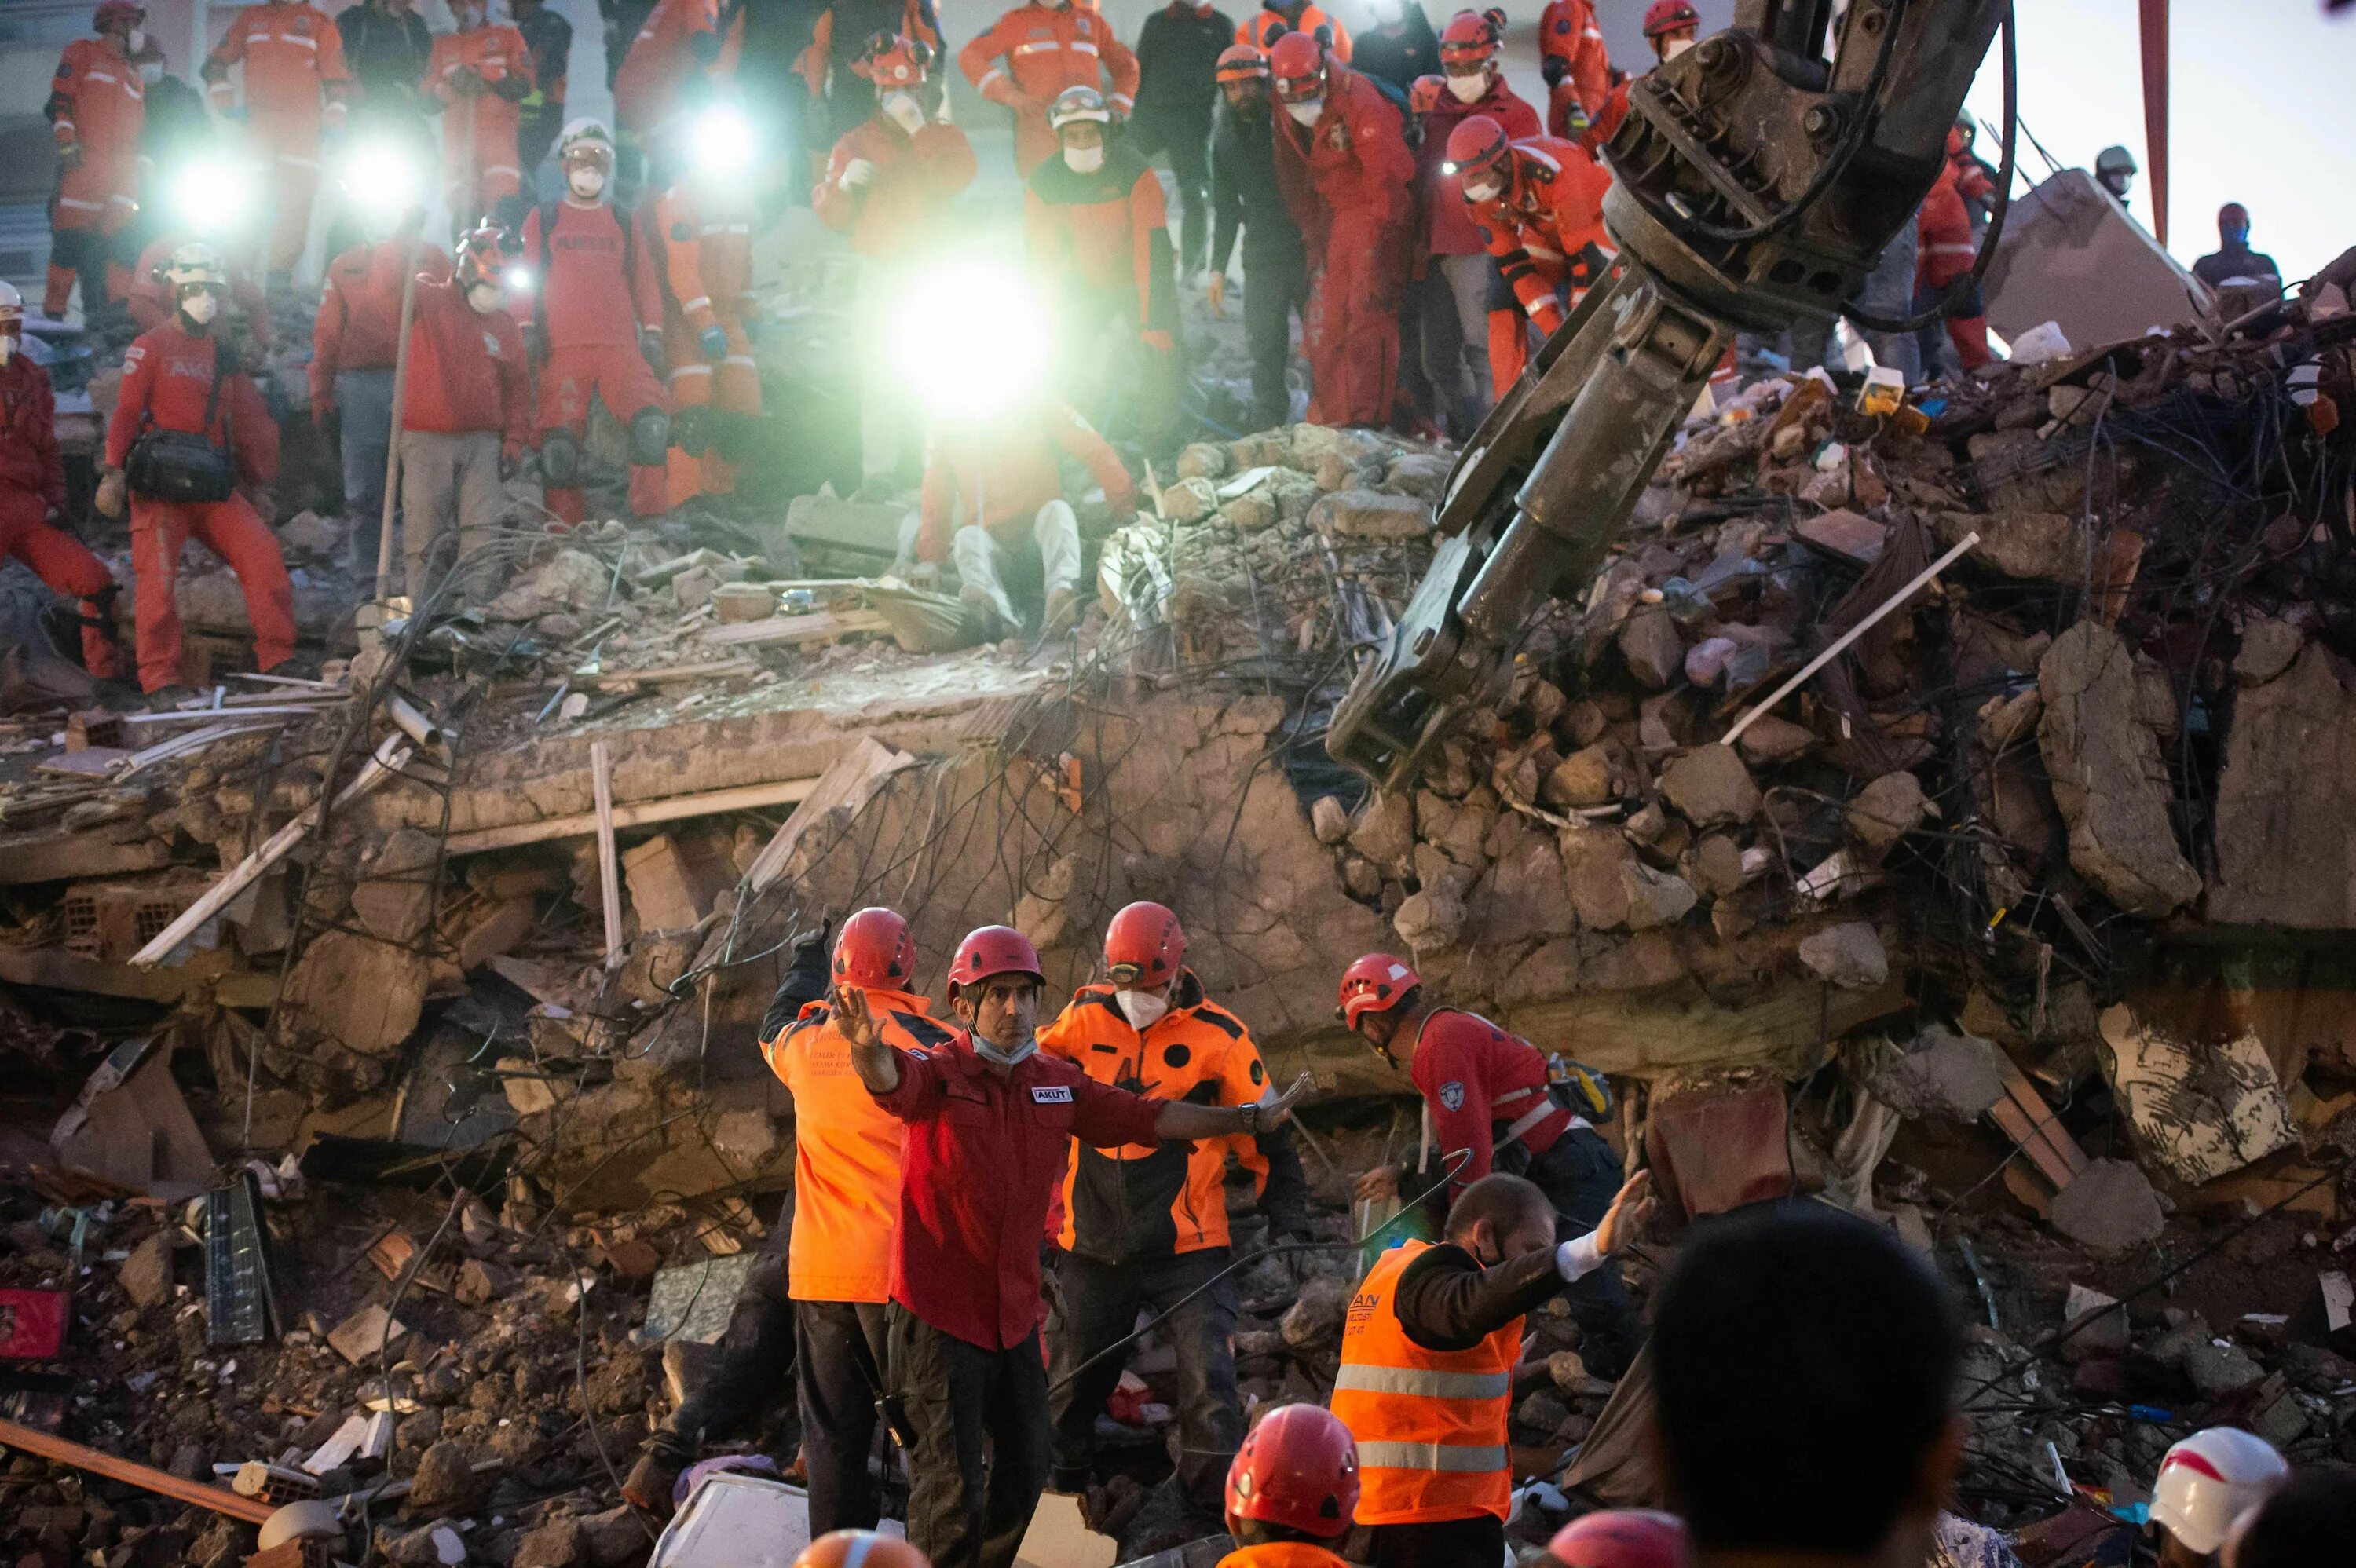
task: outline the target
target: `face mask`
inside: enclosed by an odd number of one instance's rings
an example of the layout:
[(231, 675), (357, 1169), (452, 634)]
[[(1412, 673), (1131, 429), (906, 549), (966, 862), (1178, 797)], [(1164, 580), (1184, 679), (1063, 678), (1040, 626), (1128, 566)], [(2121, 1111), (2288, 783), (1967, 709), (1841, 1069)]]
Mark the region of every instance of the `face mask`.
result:
[(1472, 76), (1448, 76), (1445, 80), (1450, 91), (1461, 102), (1471, 103), (1476, 101), (1485, 95), (1489, 88), (1489, 76), (1484, 72)]
[(1691, 37), (1671, 40), (1665, 48), (1662, 58), (1665, 63), (1675, 59), (1695, 45), (1695, 40)]
[(0, 365), (5, 365), (14, 355), (17, 345), (17, 337), (13, 334), (0, 334)]
[(924, 124), (926, 117), (923, 109), (913, 95), (905, 91), (894, 91), (884, 96), (880, 104), (882, 113), (910, 136)]
[(605, 187), (605, 176), (603, 170), (593, 165), (573, 168), (567, 175), (567, 186), (573, 195), (581, 200), (589, 201), (596, 199)]
[(179, 301), (179, 311), (193, 323), (200, 326), (208, 325), (215, 318), (219, 306), (218, 297), (209, 293), (199, 293)]
[(151, 59), (141, 64), (139, 70), (143, 82), (151, 86), (160, 81), (166, 73), (163, 61)]
[(1142, 1032), (1169, 1013), (1170, 1006), (1166, 997), (1138, 990), (1123, 989), (1115, 992), (1116, 1002), (1134, 1029)]
[(1321, 98), (1288, 103), (1286, 109), (1289, 115), (1298, 123), (1303, 126), (1313, 126), (1322, 115), (1323, 102)]
[(2247, 227), (2227, 228), (2222, 235), (2225, 247), (2231, 249), (2246, 248), (2249, 237), (2249, 230)]
[(1473, 203), (1484, 203), (1496, 199), (1502, 193), (1502, 186), (1489, 182), (1475, 182), (1468, 180), (1462, 185), (1462, 192), (1467, 200)]
[(125, 49), (127, 54), (135, 55), (145, 48), (147, 37), (144, 28), (133, 27), (125, 36)]
[(970, 1033), (976, 1053), (984, 1060), (1001, 1068), (1011, 1069), (1035, 1052), (1037, 1048), (1035, 1037), (1026, 1036), (1020, 1044), (1012, 1048), (1006, 1048), (988, 1040), (976, 1029)]
[(470, 30), (483, 25), (484, 13), (480, 7), (459, 7), (455, 13), (455, 25), (460, 31)]
[(1068, 167), (1075, 173), (1088, 174), (1100, 170), (1105, 159), (1105, 149), (1100, 145), (1087, 147), (1066, 147), (1062, 155)]
[(468, 305), (478, 314), (488, 315), (497, 310), (502, 302), (502, 291), (497, 284), (479, 282), (467, 286), (466, 296)]

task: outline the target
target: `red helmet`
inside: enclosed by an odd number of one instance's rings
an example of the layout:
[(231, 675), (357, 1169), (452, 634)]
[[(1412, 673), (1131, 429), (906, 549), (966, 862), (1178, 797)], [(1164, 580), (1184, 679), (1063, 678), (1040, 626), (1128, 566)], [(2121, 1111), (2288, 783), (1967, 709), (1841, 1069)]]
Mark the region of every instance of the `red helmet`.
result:
[(1446, 93), (1445, 80), (1442, 76), (1427, 74), (1415, 79), (1408, 89), (1409, 111), (1419, 115), (1429, 114), (1440, 106)]
[(914, 975), (915, 950), (907, 922), (895, 912), (880, 906), (860, 910), (846, 920), (836, 939), (831, 967), (836, 980), (863, 987), (905, 991)]
[(1107, 930), (1103, 955), (1108, 977), (1120, 986), (1156, 986), (1175, 978), (1183, 963), (1186, 945), (1184, 934), (1173, 912), (1157, 902), (1141, 901), (1128, 905), (1115, 914)]
[(1647, 38), (1657, 38), (1668, 33), (1688, 27), (1698, 29), (1702, 19), (1689, 0), (1654, 0), (1645, 12), (1642, 31)]
[(93, 13), (91, 27), (93, 33), (103, 34), (117, 27), (137, 27), (144, 22), (145, 15), (144, 7), (128, 0), (102, 0)]
[(1295, 1403), (1272, 1409), (1245, 1437), (1226, 1478), (1225, 1507), (1231, 1531), (1241, 1520), (1258, 1520), (1320, 1537), (1337, 1538), (1351, 1529), (1360, 1493), (1357, 1455), (1351, 1432), (1337, 1417), (1320, 1406)]
[(1323, 91), (1325, 48), (1312, 33), (1289, 32), (1277, 39), (1268, 55), (1276, 95), (1285, 101), (1299, 101), (1319, 96)]
[(1440, 34), (1438, 44), (1440, 57), (1444, 65), (1488, 62), (1499, 52), (1499, 28), (1493, 16), (1466, 9), (1456, 13)]
[(961, 987), (974, 985), (993, 976), (1012, 973), (1026, 974), (1037, 983), (1044, 985), (1043, 967), (1035, 947), (1023, 934), (1009, 926), (992, 924), (971, 932), (958, 947), (949, 969), (948, 982), (952, 994)]
[(1451, 129), (1446, 147), (1444, 171), (1456, 176), (1461, 187), (1475, 176), (1486, 174), (1491, 182), (1502, 187), (1509, 183), (1510, 140), (1500, 123), (1487, 114), (1472, 114), (1462, 120)]
[(1548, 1553), (1565, 1568), (1686, 1568), (1691, 1552), (1684, 1522), (1669, 1513), (1648, 1509), (1619, 1509), (1590, 1513), (1566, 1525), (1549, 1542)]
[(1344, 1026), (1353, 1028), (1365, 1013), (1388, 1011), (1409, 991), (1421, 985), (1420, 976), (1404, 961), (1388, 954), (1375, 953), (1361, 957), (1346, 969), (1341, 980), (1337, 1013)]
[(904, 1540), (864, 1530), (839, 1530), (824, 1535), (807, 1545), (795, 1560), (794, 1568), (930, 1568), (929, 1559), (916, 1547)]
[(1222, 83), (1238, 80), (1267, 80), (1270, 70), (1268, 54), (1255, 45), (1245, 43), (1232, 45), (1223, 51), (1216, 60), (1215, 80)]
[(933, 59), (930, 45), (886, 31), (877, 31), (867, 39), (851, 69), (873, 83), (879, 92), (912, 89), (925, 80)]
[(484, 283), (503, 287), (506, 265), (510, 259), (506, 231), (494, 222), (486, 221), (466, 235), (458, 243), (455, 273), (462, 289)]

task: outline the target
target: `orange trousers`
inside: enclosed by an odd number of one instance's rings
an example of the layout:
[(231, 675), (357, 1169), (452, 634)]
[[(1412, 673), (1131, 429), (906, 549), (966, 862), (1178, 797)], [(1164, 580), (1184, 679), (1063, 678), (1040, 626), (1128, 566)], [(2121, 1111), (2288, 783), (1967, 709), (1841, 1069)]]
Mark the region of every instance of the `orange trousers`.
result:
[(177, 504), (134, 496), (130, 504), (134, 564), (136, 571), (136, 655), (141, 688), (149, 693), (179, 682), (183, 633), (174, 594), (183, 547), (192, 538), (225, 561), (238, 577), (254, 633), (256, 667), (266, 672), (291, 656), (296, 639), (291, 581), (276, 539), (242, 495), (216, 503)]
[[(722, 454), (723, 449), (734, 451), (735, 440), (722, 441), (721, 432), (737, 423), (737, 417), (756, 418), (762, 411), (758, 374), (740, 314), (715, 302), (714, 315), (728, 342), (723, 358), (717, 365), (701, 358), (695, 335), (681, 317), (666, 328), (666, 339), (673, 353), (695, 356), (671, 370), (669, 379), (675, 443), (668, 453), (668, 497), (673, 508), (699, 494), (719, 496), (734, 494), (738, 464)], [(680, 443), (702, 446), (700, 455), (688, 453)], [(725, 418), (711, 419), (713, 411)]]
[(108, 614), (114, 581), (106, 565), (74, 536), (46, 522), (47, 503), (40, 496), (0, 485), (0, 561), (13, 557), (23, 561), (48, 587), (80, 600), (85, 667), (92, 677), (110, 679), (120, 672), (112, 631), (88, 624)]
[(252, 157), (263, 171), (273, 200), (273, 219), (267, 244), (267, 271), (272, 273), (289, 272), (300, 259), (306, 245), (314, 204), (320, 183), (321, 124), (317, 114), (272, 115), (256, 111), (248, 127)]

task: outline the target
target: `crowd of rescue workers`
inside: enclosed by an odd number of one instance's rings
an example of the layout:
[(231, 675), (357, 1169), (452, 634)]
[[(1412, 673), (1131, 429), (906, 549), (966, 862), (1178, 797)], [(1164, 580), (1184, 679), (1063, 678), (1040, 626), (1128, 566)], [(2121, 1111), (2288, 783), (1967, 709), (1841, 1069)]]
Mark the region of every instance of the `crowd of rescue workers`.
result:
[[(1428, 1117), (1413, 1159), (1356, 1179), (1362, 1213), (1434, 1216), (1427, 1242), (1386, 1221), (1349, 1305), (1331, 1403), (1244, 1411), (1237, 1389), (1230, 1162), (1278, 1239), (1308, 1241), (1307, 1189), (1288, 1122), (1306, 1081), (1276, 1088), (1242, 1020), (1203, 992), (1172, 910), (1133, 903), (1107, 930), (1100, 975), (1042, 1026), (1047, 982), (1031, 942), (1002, 925), (972, 932), (948, 965), (948, 1018), (932, 1013), (905, 919), (870, 908), (803, 945), (762, 1029), (763, 1055), (794, 1096), (798, 1147), (788, 1252), (755, 1267), (718, 1365), (650, 1439), (623, 1489), (659, 1517), (688, 1499), (704, 1448), (788, 1393), (799, 1410), (815, 1567), (1011, 1568), (1044, 1489), (1082, 1490), (1141, 1313), (1177, 1356), (1178, 1483), (1234, 1533), (1230, 1568), (1331, 1568), (1343, 1543), (1377, 1568), (1503, 1563), (1515, 1481), (1507, 1423), (1526, 1314), (1565, 1296), (1589, 1371), (1610, 1379), (1647, 1357), (1665, 1513), (1590, 1512), (1551, 1547), (1565, 1568), (1925, 1563), (1963, 1458), (1959, 1319), (1935, 1271), (1884, 1232), (1816, 1205), (1762, 1206), (1695, 1229), (1643, 1318), (1616, 1263), (1653, 1217), (1648, 1172), (1624, 1176), (1602, 1079), (1430, 994), (1406, 961), (1370, 954), (1341, 977), (1338, 1018), (1412, 1081)], [(628, 434), (632, 514), (726, 507), (761, 399), (750, 321), (752, 239), (789, 201), (806, 201), (882, 281), (931, 245), (978, 165), (936, 73), (943, 41), (928, 0), (605, 0), (617, 128), (563, 113), (570, 24), (539, 0), (512, 0), (513, 26), (455, 0), (456, 32), (433, 36), (405, 0), (248, 5), (201, 66), (212, 104), (173, 76), (134, 0), (106, 0), (59, 64), (48, 108), (60, 155), (44, 326), (128, 342), (95, 503), (131, 523), (136, 664), (123, 667), (109, 568), (70, 533), (48, 375), (22, 351), (1, 366), (0, 544), (80, 604), (87, 666), (167, 702), (183, 694), (173, 584), (185, 542), (200, 540), (241, 578), (265, 672), (294, 650), (291, 580), (265, 517), (278, 432), (252, 376), (309, 237), (325, 145), (345, 120), (430, 148), (437, 115), (455, 260), (423, 238), (420, 208), (341, 214), (313, 335), (308, 415), (339, 438), (347, 509), (364, 527), (380, 514), (398, 403), (402, 583), (413, 604), (466, 603), (513, 503), (502, 483), (535, 453), (551, 529), (583, 521), (589, 406), (601, 400)], [(1139, 432), (1168, 437), (1182, 381), (1175, 289), (1198, 285), (1223, 312), (1238, 244), (1256, 428), (1299, 417), (1288, 377), (1292, 317), (1301, 318), (1310, 420), (1464, 436), (1609, 261), (1598, 155), (1628, 106), (1589, 0), (1552, 0), (1541, 22), (1545, 114), (1505, 85), (1499, 12), (1459, 11), (1436, 35), (1418, 4), (1389, 5), (1359, 38), (1311, 4), (1269, 5), (1243, 23), (1183, 0), (1151, 15), (1133, 54), (1085, 3), (1012, 9), (957, 56), (980, 94), (1012, 110), (1030, 258), (1073, 334), (1140, 397)], [(1118, 513), (1136, 493), (1119, 455), (1060, 400), (987, 430), (926, 429), (905, 403), (863, 385), (861, 468), (882, 494), (922, 474), (903, 553), (920, 582), (951, 561), (975, 613), (1055, 631), (1073, 617), (1081, 551), (1056, 453), (1082, 459)], [(2261, 1439), (2218, 1428), (2169, 1450), (2151, 1512), (2165, 1563), (2263, 1568), (2322, 1562), (2352, 1536), (2347, 1477), (2292, 1475)], [(1895, 308), (1968, 271), (1992, 183), (1962, 125), (1940, 182), (1878, 281)], [(268, 185), (267, 223), (208, 238), (150, 194), (193, 146), (248, 145)], [(699, 113), (730, 98), (789, 116), (802, 153), (717, 180), (691, 145)], [(1873, 350), (1912, 378), (1987, 357), (1984, 322), (1968, 314)], [(1701, 22), (1686, 0), (1655, 0), (1643, 27), (1661, 60), (1692, 45)], [(906, 1460), (905, 1541), (879, 1537), (889, 1434)], [(1034, 543), (1044, 572), (1039, 602), (1017, 607), (998, 567)], [(1167, 155), (1179, 212), (1173, 241), (1153, 154)], [(8, 291), (0, 345), (20, 347), (26, 313)], [(395, 388), (403, 295), (414, 324)], [(2122, 198), (2132, 166), (2100, 171)]]

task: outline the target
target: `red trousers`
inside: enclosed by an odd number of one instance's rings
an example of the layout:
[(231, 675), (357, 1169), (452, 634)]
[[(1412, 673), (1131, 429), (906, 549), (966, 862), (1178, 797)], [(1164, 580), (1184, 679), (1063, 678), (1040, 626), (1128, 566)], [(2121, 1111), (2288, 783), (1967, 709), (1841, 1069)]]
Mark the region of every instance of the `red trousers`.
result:
[(307, 242), (313, 208), (320, 182), (321, 125), (317, 113), (278, 117), (256, 110), (248, 126), (251, 155), (262, 169), (273, 195), (273, 218), (265, 256), (268, 272), (289, 272), (300, 260)]
[(91, 676), (107, 679), (120, 673), (111, 631), (86, 624), (109, 613), (111, 607), (98, 601), (115, 586), (107, 566), (75, 537), (46, 522), (47, 504), (42, 496), (0, 485), (0, 561), (12, 557), (22, 560), (48, 587), (78, 599), (83, 618), (82, 641), (85, 666)]
[(174, 594), (183, 546), (192, 537), (226, 562), (238, 577), (254, 633), (256, 668), (266, 672), (291, 656), (296, 638), (291, 581), (276, 539), (242, 495), (217, 503), (176, 504), (134, 496), (130, 504), (134, 562), (136, 572), (136, 653), (142, 690), (155, 691), (180, 681), (182, 631)]
[(61, 175), (51, 215), (53, 246), (46, 279), (44, 313), (54, 319), (65, 315), (78, 272), (85, 281), (84, 318), (93, 320), (102, 301), (87, 298), (88, 290), (103, 277), (107, 298), (122, 298), (130, 282), (130, 271), (111, 256), (113, 239), (135, 212), (136, 165), (134, 149), (113, 150), (85, 144), (80, 164)]
[[(686, 357), (670, 370), (669, 386), (675, 432), (691, 420), (691, 410), (715, 410), (725, 415), (756, 417), (761, 413), (761, 393), (756, 368), (740, 316), (715, 300), (714, 315), (728, 341), (724, 357), (717, 365), (702, 358), (693, 330), (682, 316), (666, 326), (666, 339), (673, 353)], [(699, 494), (718, 496), (734, 494), (738, 466), (720, 454), (716, 421), (708, 421), (701, 439), (709, 443), (699, 458), (674, 445), (668, 453), (668, 500), (674, 508)]]
[(1313, 281), (1304, 321), (1304, 345), (1312, 375), (1309, 421), (1327, 425), (1386, 426), (1390, 419), (1399, 354), (1398, 313), (1402, 282), (1398, 229), (1373, 215), (1341, 209), (1333, 214), (1322, 268)]
[(1985, 315), (1970, 317), (1948, 317), (1945, 323), (1947, 333), (1957, 352), (1962, 368), (1967, 372), (1991, 363), (1994, 357), (1987, 341), (1987, 323)]
[[(541, 367), (537, 428), (543, 445), (551, 431), (566, 429), (577, 443), (584, 441), (591, 400), (597, 397), (626, 427), (644, 410), (666, 411), (662, 389), (652, 370), (635, 345), (552, 346), (548, 360)], [(634, 517), (651, 517), (667, 511), (667, 472), (663, 461), (631, 466), (627, 501)], [(549, 510), (568, 526), (583, 521), (584, 502), (580, 488), (550, 486), (545, 498)], [(691, 346), (672, 346), (672, 352), (692, 351)]]

